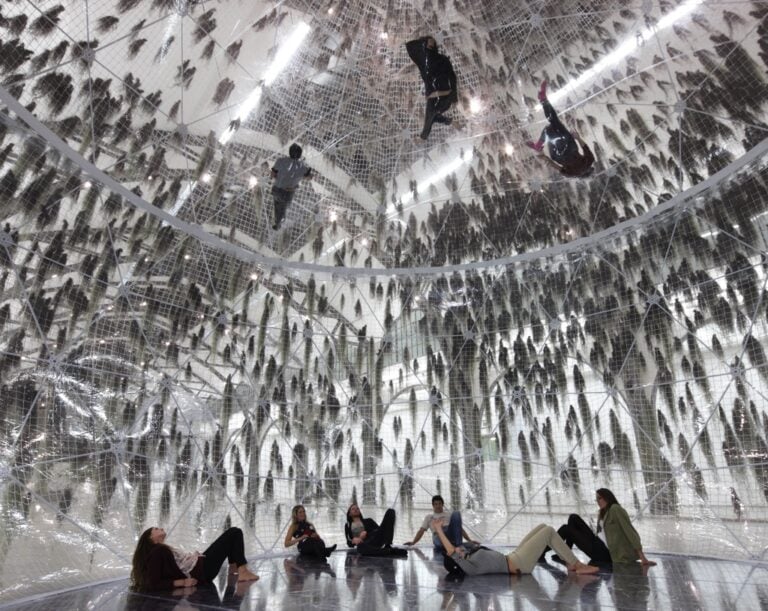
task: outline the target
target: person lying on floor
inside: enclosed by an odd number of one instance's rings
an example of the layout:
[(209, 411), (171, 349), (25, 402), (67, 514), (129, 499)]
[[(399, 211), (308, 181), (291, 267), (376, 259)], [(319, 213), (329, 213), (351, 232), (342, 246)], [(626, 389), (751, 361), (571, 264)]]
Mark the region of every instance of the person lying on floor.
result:
[(358, 505), (354, 502), (348, 509), (346, 517), (345, 534), (348, 547), (354, 547), (362, 555), (378, 556), (389, 555), (407, 556), (407, 550), (392, 548), (396, 515), (394, 509), (390, 508), (385, 513), (381, 525), (371, 518), (364, 518)]
[(436, 528), (442, 524), (436, 519), (432, 530), (437, 533), (445, 550), (444, 566), (452, 573), (458, 572), (470, 576), (488, 574), (527, 574), (531, 573), (545, 549), (550, 546), (565, 562), (569, 570), (578, 574), (590, 574), (599, 572), (599, 567), (582, 564), (552, 527), (542, 524), (535, 527), (525, 536), (515, 550), (505, 555), (500, 552), (480, 546), (454, 546), (441, 528)]

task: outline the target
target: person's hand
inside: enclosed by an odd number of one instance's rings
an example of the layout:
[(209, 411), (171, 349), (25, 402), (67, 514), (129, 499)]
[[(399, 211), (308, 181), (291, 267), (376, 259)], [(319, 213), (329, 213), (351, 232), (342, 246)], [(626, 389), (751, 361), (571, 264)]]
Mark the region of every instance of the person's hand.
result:
[(640, 560), (641, 565), (646, 566), (656, 566), (657, 563), (648, 559), (644, 557)]
[(367, 531), (363, 531), (360, 533), (360, 537), (361, 541), (365, 540), (365, 539), (367, 536)]
[(355, 545), (359, 545), (362, 541), (363, 540), (359, 537), (355, 537), (351, 539), (351, 542)]
[(403, 544), (405, 546), (409, 546), (409, 547), (414, 545), (414, 542), (412, 541), (408, 541)]

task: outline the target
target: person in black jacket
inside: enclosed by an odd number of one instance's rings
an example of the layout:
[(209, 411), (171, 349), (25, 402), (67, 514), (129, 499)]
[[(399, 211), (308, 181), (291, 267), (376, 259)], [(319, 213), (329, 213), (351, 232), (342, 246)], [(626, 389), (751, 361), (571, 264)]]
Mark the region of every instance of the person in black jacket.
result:
[(153, 527), (144, 531), (140, 537), (133, 555), (131, 576), (132, 588), (136, 591), (147, 591), (170, 590), (181, 587), (193, 587), (199, 584), (211, 582), (217, 575), (225, 559), (229, 560), (231, 574), (237, 574), (240, 581), (253, 581), (259, 578), (248, 569), (244, 551), (244, 542), (242, 530), (235, 527), (230, 528), (217, 538), (202, 554), (198, 552), (184, 552), (165, 543), (166, 533), (162, 528)]
[(345, 532), (348, 547), (356, 547), (358, 552), (363, 555), (407, 555), (407, 550), (395, 549), (391, 547), (394, 535), (395, 517), (395, 511), (391, 508), (385, 512), (381, 525), (377, 524), (375, 520), (368, 518), (364, 518), (358, 505), (354, 503), (348, 508), (346, 517)]
[(327, 559), (336, 548), (335, 544), (329, 547), (327, 547), (312, 523), (307, 521), (306, 510), (303, 505), (297, 505), (293, 507), (291, 514), (291, 522), (286, 532), (284, 543), (285, 548), (297, 545), (300, 556), (313, 557), (320, 559)]
[[(565, 176), (574, 177), (583, 177), (589, 175), (593, 170), (595, 159), (593, 154), (587, 145), (577, 133), (571, 133), (559, 119), (553, 107), (546, 97), (547, 81), (542, 81), (538, 96), (546, 116), (548, 124), (542, 132), (537, 142), (527, 141), (527, 146), (540, 153), (547, 162)], [(548, 145), (549, 157), (543, 154), (544, 144)], [(584, 153), (579, 153), (579, 143)]]
[(443, 114), (458, 100), (456, 76), (449, 58), (439, 52), (435, 38), (431, 36), (426, 36), (406, 43), (406, 48), (410, 58), (418, 67), (425, 86), (426, 106), (424, 126), (420, 136), (425, 141), (429, 136), (434, 122), (446, 124), (452, 124), (452, 119)]

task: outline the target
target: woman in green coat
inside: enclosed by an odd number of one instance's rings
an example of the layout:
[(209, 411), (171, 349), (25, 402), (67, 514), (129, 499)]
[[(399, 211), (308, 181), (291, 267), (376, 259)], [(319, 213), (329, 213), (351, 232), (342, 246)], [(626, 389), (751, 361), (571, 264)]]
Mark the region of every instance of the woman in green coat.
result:
[(618, 502), (615, 496), (609, 489), (601, 488), (596, 491), (596, 498), (599, 510), (596, 535), (578, 514), (569, 516), (568, 523), (559, 529), (558, 533), (570, 548), (575, 545), (590, 557), (591, 561), (598, 564), (619, 563), (630, 563), (639, 560), (642, 565), (653, 566), (657, 563), (647, 559), (643, 551), (640, 536), (632, 525), (626, 511)]

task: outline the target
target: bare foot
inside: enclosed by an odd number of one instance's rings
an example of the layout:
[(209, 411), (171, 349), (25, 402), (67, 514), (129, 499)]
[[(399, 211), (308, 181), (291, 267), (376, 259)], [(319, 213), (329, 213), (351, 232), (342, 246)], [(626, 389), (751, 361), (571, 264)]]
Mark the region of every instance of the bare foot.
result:
[(568, 566), (569, 571), (574, 572), (579, 575), (585, 575), (597, 573), (600, 571), (599, 567), (590, 565), (586, 565), (580, 562), (578, 562), (573, 565)]
[(238, 567), (238, 579), (241, 581), (255, 581), (259, 579), (259, 577), (248, 569), (246, 565)]

